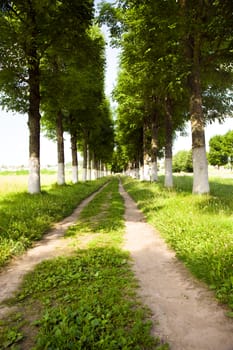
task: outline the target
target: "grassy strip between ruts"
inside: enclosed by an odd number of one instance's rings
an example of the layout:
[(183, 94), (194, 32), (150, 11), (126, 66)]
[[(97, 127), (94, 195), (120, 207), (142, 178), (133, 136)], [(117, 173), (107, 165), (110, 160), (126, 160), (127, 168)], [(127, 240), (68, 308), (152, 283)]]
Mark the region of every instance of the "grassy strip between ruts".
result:
[[(177, 255), (193, 273), (199, 278), (205, 281), (211, 289), (215, 290), (217, 298), (222, 302), (227, 304), (233, 311), (233, 219), (232, 215), (233, 211), (233, 183), (232, 179), (219, 179), (215, 178), (210, 181), (211, 191), (211, 195), (197, 196), (199, 195), (192, 195), (192, 177), (188, 176), (177, 176), (175, 179), (175, 190), (168, 190), (163, 187), (163, 176), (158, 183), (141, 182), (130, 178), (122, 178), (124, 187), (137, 203), (139, 207), (144, 213), (151, 224), (159, 230), (161, 234), (175, 251)], [(233, 312), (229, 310), (228, 315), (233, 317)]]
[(37, 195), (31, 195), (19, 189), (18, 192), (7, 192), (7, 188), (1, 190), (0, 207), (0, 267), (2, 267), (11, 257), (22, 253), (25, 249), (29, 247), (33, 241), (40, 239), (46, 231), (50, 228), (52, 224), (71, 214), (74, 209), (82, 200), (95, 191), (102, 185), (108, 181), (107, 177), (94, 181), (90, 181), (73, 185), (69, 185), (59, 186), (54, 184), (42, 188), (42, 193)]
[(0, 343), (4, 344), (2, 349), (26, 350), (30, 349), (39, 350), (45, 349), (58, 350), (67, 349), (87, 350), (95, 349), (110, 350), (114, 349), (129, 350), (168, 349), (168, 345), (159, 343), (158, 339), (150, 337), (151, 323), (148, 319), (149, 311), (142, 305), (135, 292), (137, 285), (132, 272), (128, 253), (122, 251), (121, 246), (124, 229), (124, 223), (123, 219), (124, 207), (123, 200), (118, 191), (118, 179), (113, 179), (93, 200), (83, 211), (79, 220), (75, 226), (69, 229), (67, 236), (77, 238), (93, 235), (93, 239), (86, 248), (77, 250), (69, 257), (62, 257), (44, 262), (38, 265), (34, 272), (27, 275), (20, 290), (15, 299), (11, 300), (11, 305), (17, 309), (2, 324), (0, 335)]

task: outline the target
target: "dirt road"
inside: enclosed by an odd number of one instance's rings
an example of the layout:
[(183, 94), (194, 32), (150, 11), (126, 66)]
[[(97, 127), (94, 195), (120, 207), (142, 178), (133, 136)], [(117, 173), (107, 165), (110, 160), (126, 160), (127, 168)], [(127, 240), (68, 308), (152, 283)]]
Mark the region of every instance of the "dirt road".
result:
[[(133, 268), (140, 284), (139, 292), (144, 302), (148, 305), (152, 312), (153, 330), (155, 336), (159, 336), (171, 345), (171, 350), (233, 350), (233, 320), (225, 317), (225, 309), (218, 305), (211, 292), (203, 285), (193, 278), (176, 258), (173, 252), (169, 250), (157, 232), (149, 225), (145, 221), (141, 212), (137, 209), (136, 205), (120, 185), (120, 192), (125, 201), (125, 212), (126, 232), (124, 248), (131, 253), (133, 260)], [(26, 254), (12, 262), (0, 275), (0, 302), (9, 297), (16, 291), (24, 275), (41, 261), (64, 253), (64, 248), (69, 249), (69, 241), (62, 238), (66, 229), (71, 225), (75, 223), (82, 209), (93, 198), (94, 194), (82, 203), (71, 216), (56, 225), (52, 231), (32, 249), (28, 250)], [(0, 305), (0, 318), (9, 309)]]
[(168, 249), (166, 245), (159, 235), (151, 226), (146, 223), (142, 214), (137, 208), (135, 203), (120, 185), (120, 191), (125, 201), (125, 207), (126, 235), (125, 248), (131, 253), (133, 260), (133, 268), (140, 284), (140, 294), (144, 302), (148, 305), (152, 312), (154, 324), (153, 332), (171, 344), (171, 350), (233, 350), (233, 321), (225, 316), (225, 311), (215, 300), (212, 293), (203, 285), (192, 277), (180, 262), (176, 258), (174, 253)]

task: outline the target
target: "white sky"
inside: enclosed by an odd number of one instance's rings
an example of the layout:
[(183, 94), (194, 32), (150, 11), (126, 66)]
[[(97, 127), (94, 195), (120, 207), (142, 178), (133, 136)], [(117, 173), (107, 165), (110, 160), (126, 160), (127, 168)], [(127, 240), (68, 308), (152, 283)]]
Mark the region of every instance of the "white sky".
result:
[[(29, 154), (28, 155), (29, 134), (27, 124), (27, 116), (24, 116), (5, 112), (0, 109), (0, 168), (3, 164), (7, 166), (14, 165), (23, 165), (27, 166)], [(106, 93), (109, 97), (115, 85), (117, 75), (118, 63), (118, 50), (107, 46), (106, 51), (107, 64), (106, 73)], [(50, 165), (56, 165), (57, 159), (56, 144), (41, 135), (41, 166)], [(206, 141), (207, 147), (210, 138), (217, 134), (224, 134), (229, 130), (233, 130), (233, 118), (228, 118), (225, 123), (221, 125), (217, 122), (207, 127), (206, 132)], [(187, 150), (191, 149), (191, 145), (190, 126), (187, 126), (188, 137), (179, 137), (174, 144), (174, 154), (179, 150)], [(70, 149), (69, 136), (65, 134), (65, 162), (71, 162), (71, 153)]]

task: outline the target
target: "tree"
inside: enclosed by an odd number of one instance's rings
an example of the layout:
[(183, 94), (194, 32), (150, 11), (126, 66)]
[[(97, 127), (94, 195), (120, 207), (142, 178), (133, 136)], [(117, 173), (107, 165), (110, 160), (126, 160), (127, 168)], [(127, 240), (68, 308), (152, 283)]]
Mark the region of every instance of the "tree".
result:
[(211, 138), (209, 142), (209, 147), (210, 147), (209, 151), (208, 158), (210, 164), (219, 167), (225, 165), (229, 162), (232, 167), (233, 159), (233, 131), (229, 131), (224, 135), (216, 135)]
[(77, 144), (78, 138), (83, 138), (85, 134), (84, 130), (94, 125), (99, 117), (98, 111), (104, 94), (103, 90), (104, 86), (104, 66), (105, 62), (104, 53), (104, 41), (102, 35), (96, 26), (91, 26), (82, 37), (82, 44), (72, 50), (69, 56), (61, 50), (50, 50), (42, 71), (44, 78), (42, 82), (42, 108), (44, 112), (43, 119), (45, 125), (51, 131), (57, 129), (58, 159), (58, 171), (58, 183), (64, 183), (64, 161), (63, 136), (63, 130), (68, 131), (71, 135), (70, 139), (71, 143), (73, 176), (72, 177), (74, 183), (78, 182), (78, 171)]
[(223, 3), (218, 1), (194, 1), (180, 0), (179, 3), (181, 10), (181, 27), (183, 32), (180, 37), (183, 39), (184, 55), (186, 62), (187, 72), (189, 69), (188, 80), (187, 79), (190, 95), (190, 115), (192, 134), (193, 162), (194, 173), (193, 188), (193, 193), (209, 193), (208, 172), (208, 167), (206, 155), (204, 127), (205, 123), (203, 108), (203, 89), (215, 84), (216, 80), (213, 73), (218, 71), (221, 73), (228, 71), (228, 64), (232, 59), (232, 27), (233, 23), (232, 10), (232, 1), (227, 1)]
[[(169, 3), (162, 1), (148, 1), (147, 3), (140, 1), (123, 1), (122, 11), (118, 17), (123, 23), (124, 34), (121, 37), (120, 43), (122, 48), (121, 63), (121, 67), (123, 74), (124, 84), (121, 77), (118, 81), (118, 102), (124, 106), (129, 98), (128, 95), (132, 93), (132, 100), (130, 111), (126, 112), (131, 114), (140, 99), (142, 113), (138, 122), (143, 131), (143, 162), (145, 179), (150, 177), (145, 175), (148, 173), (149, 162), (151, 163), (151, 180), (157, 181), (157, 159), (159, 152), (164, 145), (165, 147), (166, 161), (166, 171), (165, 184), (168, 188), (172, 186), (171, 161), (172, 163), (172, 145), (174, 133), (176, 128), (181, 127), (186, 116), (182, 110), (176, 107), (183, 104), (180, 102), (185, 100), (181, 84), (184, 79), (180, 70), (182, 63), (177, 53), (177, 39), (174, 35), (173, 27), (175, 3)], [(109, 19), (109, 23), (113, 29), (113, 33), (118, 33), (117, 26), (114, 22), (114, 18), (119, 12), (106, 7), (106, 18)]]
[(224, 149), (228, 157), (228, 161), (230, 164), (232, 170), (233, 164), (233, 129), (232, 131), (228, 131), (224, 136)]
[[(215, 0), (199, 1), (188, 0), (170, 1), (150, 0), (146, 2), (142, 0), (120, 0), (117, 7), (104, 6), (105, 13), (103, 17), (110, 25), (113, 35), (121, 33), (119, 41), (123, 49), (123, 59), (127, 64), (126, 69), (130, 70), (137, 81), (144, 103), (148, 102), (150, 96), (156, 98), (161, 115), (158, 119), (159, 134), (164, 131), (162, 125), (164, 117), (168, 117), (168, 110), (163, 101), (172, 100), (172, 108), (169, 112), (172, 129), (180, 128), (188, 116), (191, 121), (194, 176), (193, 193), (209, 193), (208, 172), (208, 166), (206, 157), (204, 128), (208, 121), (217, 118), (223, 118), (230, 106), (230, 100), (227, 96), (232, 85), (232, 47), (233, 43), (232, 28), (233, 24), (232, 9), (232, 1), (228, 0), (223, 3)], [(174, 112), (178, 109), (173, 105), (180, 105), (179, 96), (184, 93), (186, 106), (181, 106), (182, 113), (177, 113), (182, 117), (177, 119)], [(170, 138), (166, 148), (170, 159), (171, 155), (171, 131)], [(181, 121), (180, 125), (175, 123)], [(143, 98), (147, 95), (147, 99)]]
[[(0, 19), (0, 37), (1, 47), (0, 54), (1, 70), (4, 78), (7, 75), (10, 80), (9, 85), (6, 79), (1, 79), (1, 89), (3, 93), (3, 101), (8, 108), (19, 111), (27, 111), (28, 115), (29, 137), (29, 183), (28, 187), (29, 193), (36, 193), (40, 192), (40, 105), (41, 99), (40, 92), (41, 78), (40, 73), (42, 60), (48, 50), (51, 46), (55, 47), (66, 46), (70, 36), (80, 38), (90, 24), (93, 17), (93, 1), (89, 0), (78, 1), (62, 0), (64, 1), (46, 0), (34, 0), (30, 1), (22, 0), (9, 1), (5, 0), (1, 0), (0, 4), (1, 8)], [(21, 93), (21, 87), (23, 87), (24, 94)], [(14, 91), (14, 86), (18, 87)]]
[(193, 172), (192, 159), (192, 151), (189, 151), (181, 150), (174, 155), (173, 160), (173, 171), (176, 172)]

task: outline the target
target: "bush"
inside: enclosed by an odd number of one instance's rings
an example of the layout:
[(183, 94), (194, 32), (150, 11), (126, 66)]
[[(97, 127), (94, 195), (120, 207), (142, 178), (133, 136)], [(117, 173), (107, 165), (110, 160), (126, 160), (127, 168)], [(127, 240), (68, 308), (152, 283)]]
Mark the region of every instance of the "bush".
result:
[(192, 156), (192, 152), (191, 150), (189, 151), (181, 150), (183, 151), (179, 151), (173, 158), (173, 171), (176, 172), (182, 172), (180, 171), (187, 172), (193, 172)]

